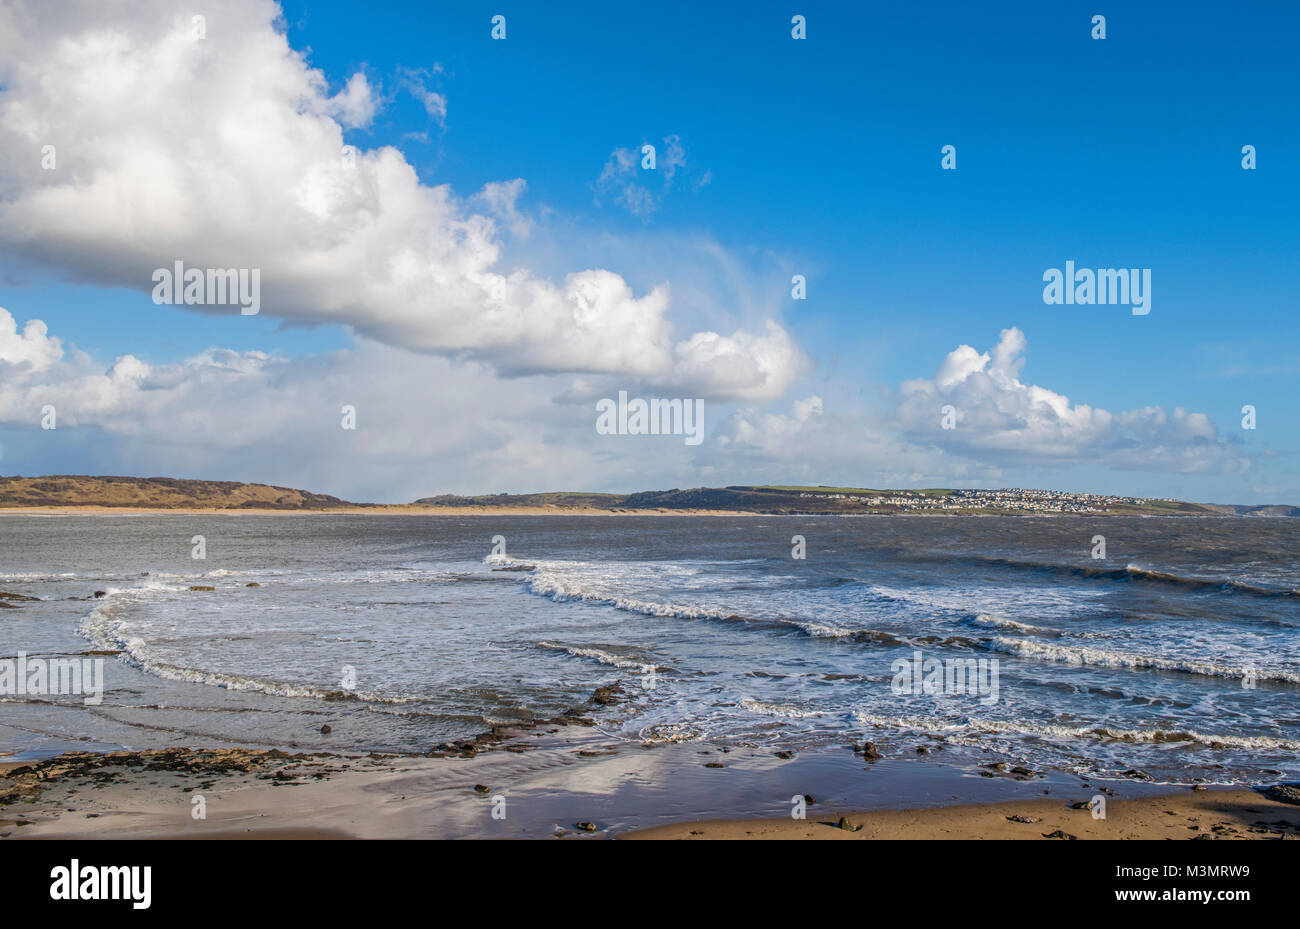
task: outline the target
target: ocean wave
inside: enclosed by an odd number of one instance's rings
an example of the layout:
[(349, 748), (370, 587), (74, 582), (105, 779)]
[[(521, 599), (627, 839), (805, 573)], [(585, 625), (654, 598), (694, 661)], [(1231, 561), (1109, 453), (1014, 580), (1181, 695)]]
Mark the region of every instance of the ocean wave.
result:
[(913, 560), (953, 562), (1000, 567), (1032, 571), (1054, 576), (1072, 577), (1090, 580), (1148, 583), (1199, 591), (1215, 591), (1267, 598), (1300, 598), (1300, 590), (1292, 588), (1270, 587), (1238, 579), (1189, 576), (1128, 563), (1122, 568), (1082, 565), (998, 557), (973, 556), (956, 553), (930, 553), (923, 555), (913, 556)]
[(1001, 637), (993, 637), (988, 646), (991, 650), (1027, 658), (1098, 667), (1168, 671), (1231, 679), (1245, 679), (1249, 674), (1254, 680), (1300, 684), (1300, 673), (1281, 670), (1269, 670), (1219, 664), (1208, 661), (1185, 658), (1173, 658), (1117, 652), (1100, 649), (1075, 646), (1067, 646)]
[(647, 726), (638, 731), (638, 738), (648, 744), (676, 744), (698, 740), (705, 737), (705, 733), (701, 729), (687, 723), (664, 723)]
[(619, 656), (594, 647), (586, 647), (568, 646), (547, 641), (538, 642), (538, 647), (550, 650), (564, 652), (572, 657), (589, 659), (608, 666), (621, 669), (634, 669), (640, 671), (652, 668), (656, 671), (664, 671), (669, 669), (649, 662)]
[(907, 644), (909, 640), (886, 631), (863, 628), (831, 626), (811, 621), (794, 619), (783, 619), (783, 624), (795, 627), (814, 637), (834, 638), (883, 645), (900, 645)]
[(489, 554), (483, 558), (483, 564), (499, 567), (530, 568), (536, 564), (533, 562), (520, 559), (504, 554)]
[(539, 567), (525, 581), (525, 588), (530, 592), (557, 602), (583, 602), (601, 605), (649, 616), (688, 619), (709, 619), (742, 621), (746, 618), (732, 611), (713, 608), (648, 601), (587, 588), (557, 572)]
[(828, 638), (873, 645), (895, 646), (980, 648), (982, 643), (970, 637), (953, 635), (904, 636), (879, 629), (831, 625), (797, 617), (744, 614), (731, 609), (645, 600), (588, 586), (584, 579), (571, 577), (552, 565), (539, 564), (536, 569), (524, 582), (525, 590), (558, 602), (583, 602), (652, 617), (739, 623), (751, 628), (788, 633), (792, 631), (816, 638)]
[(1037, 626), (987, 614), (981, 613), (974, 616), (970, 619), (971, 624), (987, 628), (1004, 629), (1028, 634), (1048, 636), (1061, 636), (1065, 634), (1059, 630)]
[(806, 710), (790, 704), (781, 704), (745, 698), (740, 701), (739, 705), (750, 712), (765, 715), (799, 719), (823, 717), (829, 715), (826, 711)]
[(1240, 736), (1206, 733), (1188, 729), (1122, 729), (1102, 725), (1082, 726), (975, 718), (957, 719), (938, 717), (900, 717), (854, 711), (853, 716), (859, 724), (873, 728), (963, 736), (989, 733), (1059, 740), (1087, 740), (1103, 742), (1158, 744), (1187, 743), (1217, 749), (1258, 750), (1284, 752), (1300, 752), (1300, 741), (1267, 736)]
[(81, 625), (82, 634), (101, 650), (118, 652), (118, 658), (154, 676), (168, 680), (203, 684), (236, 691), (254, 691), (274, 696), (307, 698), (325, 701), (354, 701), (395, 705), (419, 702), (422, 698), (410, 695), (389, 695), (357, 690), (329, 689), (180, 666), (156, 659), (148, 653), (148, 644), (140, 637), (129, 637), (123, 632), (121, 619), (116, 615), (123, 601), (139, 593), (162, 589), (180, 589), (154, 583), (132, 588), (110, 588), (100, 605), (87, 615)]
[[(559, 602), (582, 602), (653, 617), (740, 623), (750, 627), (788, 632), (795, 631), (813, 637), (842, 639), (864, 643), (889, 645), (910, 644), (912, 640), (874, 629), (837, 627), (798, 618), (784, 617), (762, 617), (719, 608), (649, 601), (591, 588), (561, 573), (540, 567), (525, 582), (525, 588), (532, 593)], [(948, 644), (974, 645), (974, 641), (953, 639)], [(937, 639), (931, 641), (917, 640), (920, 644), (935, 644)]]

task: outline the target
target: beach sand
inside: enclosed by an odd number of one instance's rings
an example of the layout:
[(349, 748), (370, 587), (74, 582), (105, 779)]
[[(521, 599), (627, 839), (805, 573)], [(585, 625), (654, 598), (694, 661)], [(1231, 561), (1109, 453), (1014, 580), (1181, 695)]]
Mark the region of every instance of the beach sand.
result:
[(913, 810), (878, 810), (827, 818), (809, 809), (806, 820), (780, 819), (710, 821), (676, 824), (635, 831), (621, 838), (661, 840), (760, 839), (795, 840), (843, 840), (866, 839), (924, 840), (961, 839), (1026, 840), (1300, 839), (1300, 807), (1270, 799), (1253, 790), (1222, 790), (1186, 791), (1107, 802), (1106, 819), (1094, 818), (1089, 810), (1073, 810), (1059, 800), (1039, 799), (990, 804), (972, 804)]
[[(976, 775), (917, 759), (886, 759), (867, 765), (850, 752), (823, 751), (782, 759), (763, 749), (725, 751), (696, 743), (652, 746), (613, 740), (589, 728), (577, 726), (522, 735), (469, 756), (291, 755), (285, 752), (237, 749), (68, 754), (37, 763), (8, 761), (0, 769), (0, 838), (432, 838), (827, 839), (1291, 839), (1300, 838), (1300, 807), (1242, 789), (1191, 790), (1124, 781), (1086, 783), (1064, 774), (1026, 778)], [(1105, 820), (1071, 806), (1085, 801), (1108, 790)], [(792, 799), (805, 793), (815, 796), (803, 820), (791, 819)]]

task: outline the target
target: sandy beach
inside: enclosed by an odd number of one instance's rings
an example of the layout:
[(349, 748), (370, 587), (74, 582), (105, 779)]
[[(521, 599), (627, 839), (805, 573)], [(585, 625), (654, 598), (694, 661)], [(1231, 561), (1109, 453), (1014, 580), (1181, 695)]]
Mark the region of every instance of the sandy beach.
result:
[(1250, 790), (1208, 790), (1201, 792), (1181, 792), (1121, 800), (1108, 804), (1106, 819), (1094, 819), (1088, 810), (1076, 810), (1058, 800), (1040, 799), (990, 804), (968, 804), (925, 809), (883, 810), (843, 814), (842, 819), (809, 815), (808, 820), (778, 819), (709, 821), (676, 824), (632, 832), (623, 838), (645, 840), (736, 840), (740, 839), (823, 840), (881, 839), (908, 840), (965, 839), (1021, 840), (1295, 839), (1300, 838), (1300, 807), (1274, 800)]

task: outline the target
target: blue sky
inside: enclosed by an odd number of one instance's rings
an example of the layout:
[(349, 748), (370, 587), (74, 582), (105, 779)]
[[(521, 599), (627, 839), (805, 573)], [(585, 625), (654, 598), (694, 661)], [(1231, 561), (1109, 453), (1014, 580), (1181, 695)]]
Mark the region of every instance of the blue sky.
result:
[[(1300, 266), (1300, 104), (1294, 91), (1294, 38), (1300, 31), (1300, 7), (1290, 3), (1152, 4), (1009, 3), (875, 6), (835, 4), (381, 4), (285, 0), (280, 29), (336, 94), (360, 71), (375, 97), (371, 119), (344, 129), (344, 140), (365, 152), (395, 146), (426, 186), (446, 185), (464, 199), (493, 181), (527, 180), (517, 204), (531, 231), (515, 239), (502, 231), (501, 271), (521, 266), (555, 281), (584, 267), (612, 270), (639, 296), (670, 280), (678, 331), (758, 329), (774, 318), (811, 362), (777, 392), (717, 397), (718, 417), (755, 418), (815, 393), (831, 415), (865, 416), (886, 436), (902, 382), (932, 376), (947, 354), (965, 343), (984, 353), (1012, 326), (1027, 342), (1020, 380), (1115, 413), (1152, 407), (1203, 412), (1249, 468), (1134, 467), (1087, 447), (1067, 456), (966, 455), (960, 464), (908, 470), (919, 483), (1029, 484), (1243, 502), (1300, 501), (1295, 277)], [(21, 325), (34, 317), (105, 366), (128, 353), (153, 366), (177, 365), (210, 348), (319, 360), (357, 348), (354, 326), (297, 312), (286, 322), (271, 306), (257, 319), (153, 305), (146, 287), (108, 286), (94, 265), (12, 232), (0, 260), (0, 302)], [(798, 478), (822, 472), (812, 463), (719, 453), (717, 446), (692, 459), (676, 448), (655, 468), (621, 467), (584, 476), (603, 489)], [(1041, 274), (1070, 258), (1080, 266), (1152, 268), (1152, 313), (1141, 318), (1118, 306), (1045, 306)], [(633, 214), (597, 181), (613, 151), (676, 138), (686, 154), (670, 183), (638, 173), (659, 204), (652, 213)], [(56, 450), (19, 423), (0, 425), (0, 472), (80, 471), (103, 460), (69, 437)], [(157, 471), (182, 464), (196, 476), (286, 481), (329, 471), (305, 464), (265, 475), (212, 473), (239, 450), (151, 457), (140, 436), (105, 463)], [(827, 452), (825, 481), (880, 485), (884, 475), (837, 445), (841, 458)], [(487, 361), (510, 387), (540, 396), (564, 388), (496, 359)], [(383, 494), (386, 486), (360, 476), (327, 478), (318, 491)], [(461, 474), (436, 490), (548, 489), (540, 486), (475, 486)], [(416, 85), (445, 99), (445, 116), (433, 115), (411, 89)], [(1250, 434), (1238, 428), (1243, 404), (1256, 405), (1260, 427)], [(790, 274), (808, 276), (808, 300), (790, 300)], [(904, 429), (918, 454), (945, 438)], [(8, 73), (0, 100), (23, 92), (22, 70)], [(808, 40), (790, 39), (791, 14), (807, 16)], [(940, 146), (956, 145), (957, 171), (940, 170)], [(507, 16), (507, 41), (490, 39), (490, 18)], [(1241, 147), (1256, 146), (1258, 170), (1241, 170)], [(1106, 15), (1106, 40), (1089, 38), (1095, 13)], [(85, 424), (127, 444), (122, 426)], [(214, 41), (227, 26), (215, 15), (207, 26)]]

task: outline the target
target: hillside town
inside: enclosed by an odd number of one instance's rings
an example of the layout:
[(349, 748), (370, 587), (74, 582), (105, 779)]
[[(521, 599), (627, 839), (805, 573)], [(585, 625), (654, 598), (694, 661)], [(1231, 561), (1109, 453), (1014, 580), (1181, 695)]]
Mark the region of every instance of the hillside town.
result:
[(997, 489), (962, 489), (947, 491), (907, 491), (800, 493), (801, 498), (851, 501), (870, 508), (886, 508), (898, 512), (918, 512), (988, 510), (1066, 514), (1092, 514), (1108, 512), (1118, 507), (1142, 507), (1154, 501), (1142, 498), (1019, 488)]

